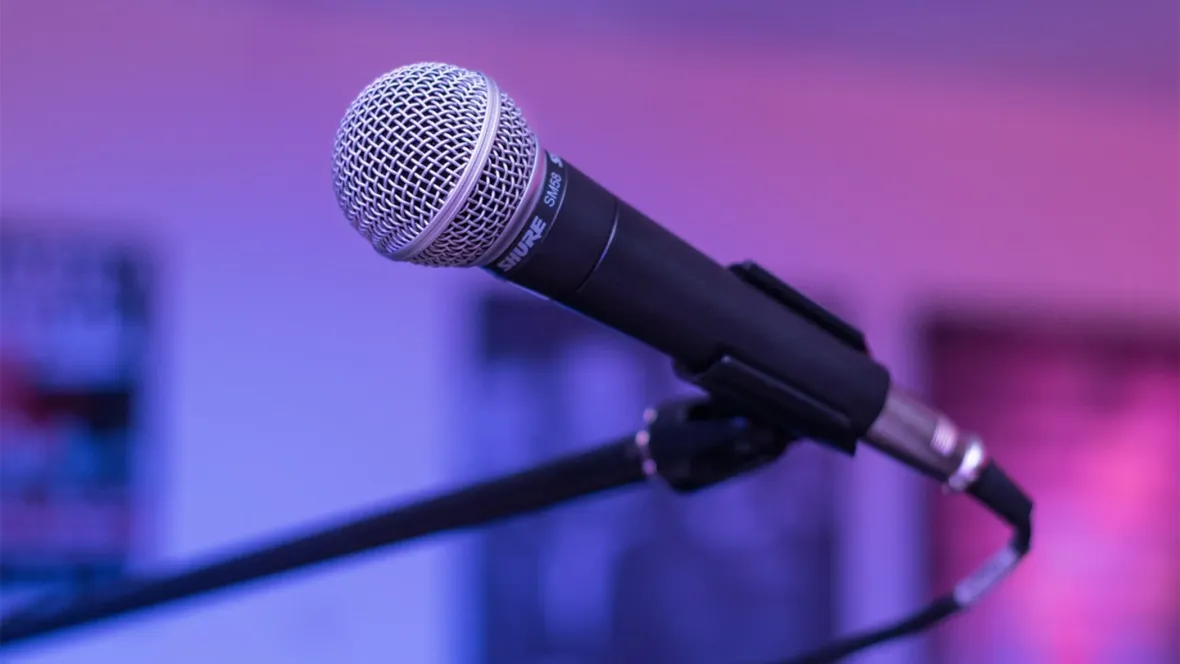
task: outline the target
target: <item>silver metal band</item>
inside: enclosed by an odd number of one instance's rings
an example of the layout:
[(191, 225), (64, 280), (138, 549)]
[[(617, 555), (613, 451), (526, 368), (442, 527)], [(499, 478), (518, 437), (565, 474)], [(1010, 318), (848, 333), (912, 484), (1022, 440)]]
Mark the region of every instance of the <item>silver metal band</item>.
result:
[(409, 242), (405, 246), (389, 255), (393, 260), (407, 260), (425, 250), (441, 235), (467, 202), (472, 192), (477, 186), (495, 141), (501, 115), (501, 94), (499, 88), (490, 77), (484, 76), (487, 89), (488, 103), (483, 122), (471, 156), (460, 175), (455, 188), (451, 190), (442, 206), (419, 235)]

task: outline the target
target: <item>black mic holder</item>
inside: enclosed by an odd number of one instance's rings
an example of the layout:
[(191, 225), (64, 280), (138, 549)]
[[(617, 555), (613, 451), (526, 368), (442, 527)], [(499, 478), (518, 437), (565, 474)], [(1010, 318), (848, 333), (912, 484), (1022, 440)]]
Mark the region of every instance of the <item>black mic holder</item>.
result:
[[(859, 438), (847, 415), (780, 379), (730, 354), (723, 354), (704, 368), (691, 369), (677, 364), (673, 367), (680, 378), (699, 387), (719, 401), (740, 405), (742, 411), (766, 423), (773, 423), (777, 426), (809, 431), (810, 436), (848, 455), (855, 454)], [(729, 265), (727, 269), (748, 286), (768, 297), (782, 307), (814, 325), (838, 341), (856, 351), (867, 354), (868, 347), (863, 333), (754, 262), (746, 261)]]
[(644, 413), (645, 427), (633, 435), (523, 471), (339, 523), (173, 573), (113, 582), (70, 597), (48, 597), (8, 612), (0, 620), (0, 648), (8, 648), (38, 638), (267, 578), (429, 535), (481, 525), (530, 513), (568, 500), (654, 479), (660, 480), (677, 492), (694, 492), (777, 459), (797, 437), (790, 432), (759, 425), (704, 397), (672, 401)]

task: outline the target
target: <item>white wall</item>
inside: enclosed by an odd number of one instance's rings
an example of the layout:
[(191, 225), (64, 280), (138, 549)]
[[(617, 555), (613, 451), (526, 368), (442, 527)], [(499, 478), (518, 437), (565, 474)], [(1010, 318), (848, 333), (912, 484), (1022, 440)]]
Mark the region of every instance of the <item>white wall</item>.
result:
[[(165, 267), (161, 385), (157, 560), (186, 560), (347, 510), (445, 485), (455, 466), (447, 396), (462, 377), (447, 371), (465, 339), (463, 308), (480, 286), (480, 276), (394, 265), (376, 258), (348, 228), (331, 199), (328, 158), (336, 121), (359, 87), (396, 64), (435, 59), (486, 69), (521, 102), (547, 145), (721, 260), (754, 257), (792, 279), (850, 294), (877, 351), (909, 382), (917, 378), (910, 317), (930, 298), (973, 299), (1140, 316), (1174, 314), (1180, 295), (1175, 108), (1076, 96), (999, 78), (971, 81), (854, 58), (777, 58), (735, 45), (635, 42), (566, 25), (457, 25), (394, 11), (373, 15), (123, 0), (5, 0), (0, 20), (0, 195), (5, 216), (30, 218), (44, 228), (128, 233), (157, 244)], [(449, 662), (464, 648), (453, 628), (461, 601), (454, 551), (437, 541), (155, 614), (117, 627), (63, 638), (16, 659), (21, 662), (360, 661)], [(848, 629), (891, 617), (923, 598), (917, 483), (868, 454), (851, 465), (845, 557)], [(903, 647), (865, 661), (910, 661), (917, 651)]]

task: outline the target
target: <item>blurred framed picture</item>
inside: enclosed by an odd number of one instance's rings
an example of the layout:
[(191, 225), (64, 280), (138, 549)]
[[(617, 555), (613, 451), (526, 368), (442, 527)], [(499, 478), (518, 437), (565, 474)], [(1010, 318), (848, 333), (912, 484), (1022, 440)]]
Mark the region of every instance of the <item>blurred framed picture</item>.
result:
[(137, 450), (145, 442), (141, 423), (145, 357), (150, 331), (150, 269), (142, 249), (92, 238), (50, 236), (13, 230), (6, 224), (0, 239), (0, 591), (5, 607), (48, 592), (66, 594), (122, 574), (141, 532), (142, 517), (136, 479)]
[[(1180, 654), (1180, 329), (1173, 325), (1133, 327), (1126, 324), (1082, 324), (1075, 321), (951, 315), (936, 318), (927, 331), (931, 385), (935, 402), (964, 426), (982, 433), (994, 454), (1035, 499), (1033, 550), (1023, 567), (978, 606), (937, 631), (934, 641), (936, 661), (958, 664), (1028, 664), (1048, 662), (1087, 664), (1174, 664)], [(1006, 531), (967, 499), (932, 499), (932, 554), (935, 588), (947, 588), (1004, 542)]]
[[(832, 470), (838, 454), (809, 443), (799, 443), (769, 467), (685, 497), (661, 486), (645, 486), (590, 498), (488, 530), (478, 538), (478, 630), (483, 641), (478, 660), (488, 664), (648, 664), (654, 662), (709, 664), (773, 660), (829, 641), (835, 628), (835, 537)], [(480, 304), (476, 386), (465, 407), (480, 475), (506, 472), (633, 433), (641, 425), (643, 408), (692, 391), (675, 381), (669, 360), (635, 342), (549, 302), (508, 290), (493, 292)]]

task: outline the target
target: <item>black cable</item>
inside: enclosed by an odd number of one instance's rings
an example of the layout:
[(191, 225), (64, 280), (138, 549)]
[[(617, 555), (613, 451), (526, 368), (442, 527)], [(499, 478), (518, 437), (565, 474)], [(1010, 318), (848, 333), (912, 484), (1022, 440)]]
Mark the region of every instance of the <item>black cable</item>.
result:
[(860, 634), (842, 638), (828, 645), (808, 653), (779, 661), (774, 664), (827, 664), (879, 643), (918, 633), (977, 602), (983, 595), (1011, 572), (1030, 548), (1032, 535), (1031, 516), (1033, 505), (1030, 498), (993, 462), (989, 462), (966, 491), (987, 508), (1012, 526), (1014, 533), (1008, 544), (971, 575), (957, 584), (953, 592), (940, 597), (917, 612), (895, 623)]
[(992, 461), (984, 469), (976, 481), (971, 484), (966, 491), (987, 508), (1010, 524), (1018, 537), (1013, 543), (1022, 554), (1027, 552), (1031, 545), (1031, 516), (1033, 509), (1033, 503), (1026, 493), (1022, 490)]
[(960, 609), (952, 595), (945, 595), (911, 616), (885, 627), (878, 628), (868, 632), (842, 638), (809, 653), (782, 661), (782, 664), (825, 664), (839, 660), (861, 650), (883, 642), (919, 632), (948, 617)]
[(43, 635), (250, 582), (427, 535), (469, 527), (528, 513), (571, 499), (645, 481), (645, 477), (633, 437), (627, 437), (602, 447), (562, 458), (528, 470), (399, 507), (182, 572), (138, 581), (128, 581), (65, 602), (38, 602), (32, 606), (10, 612), (0, 620), (0, 648)]

